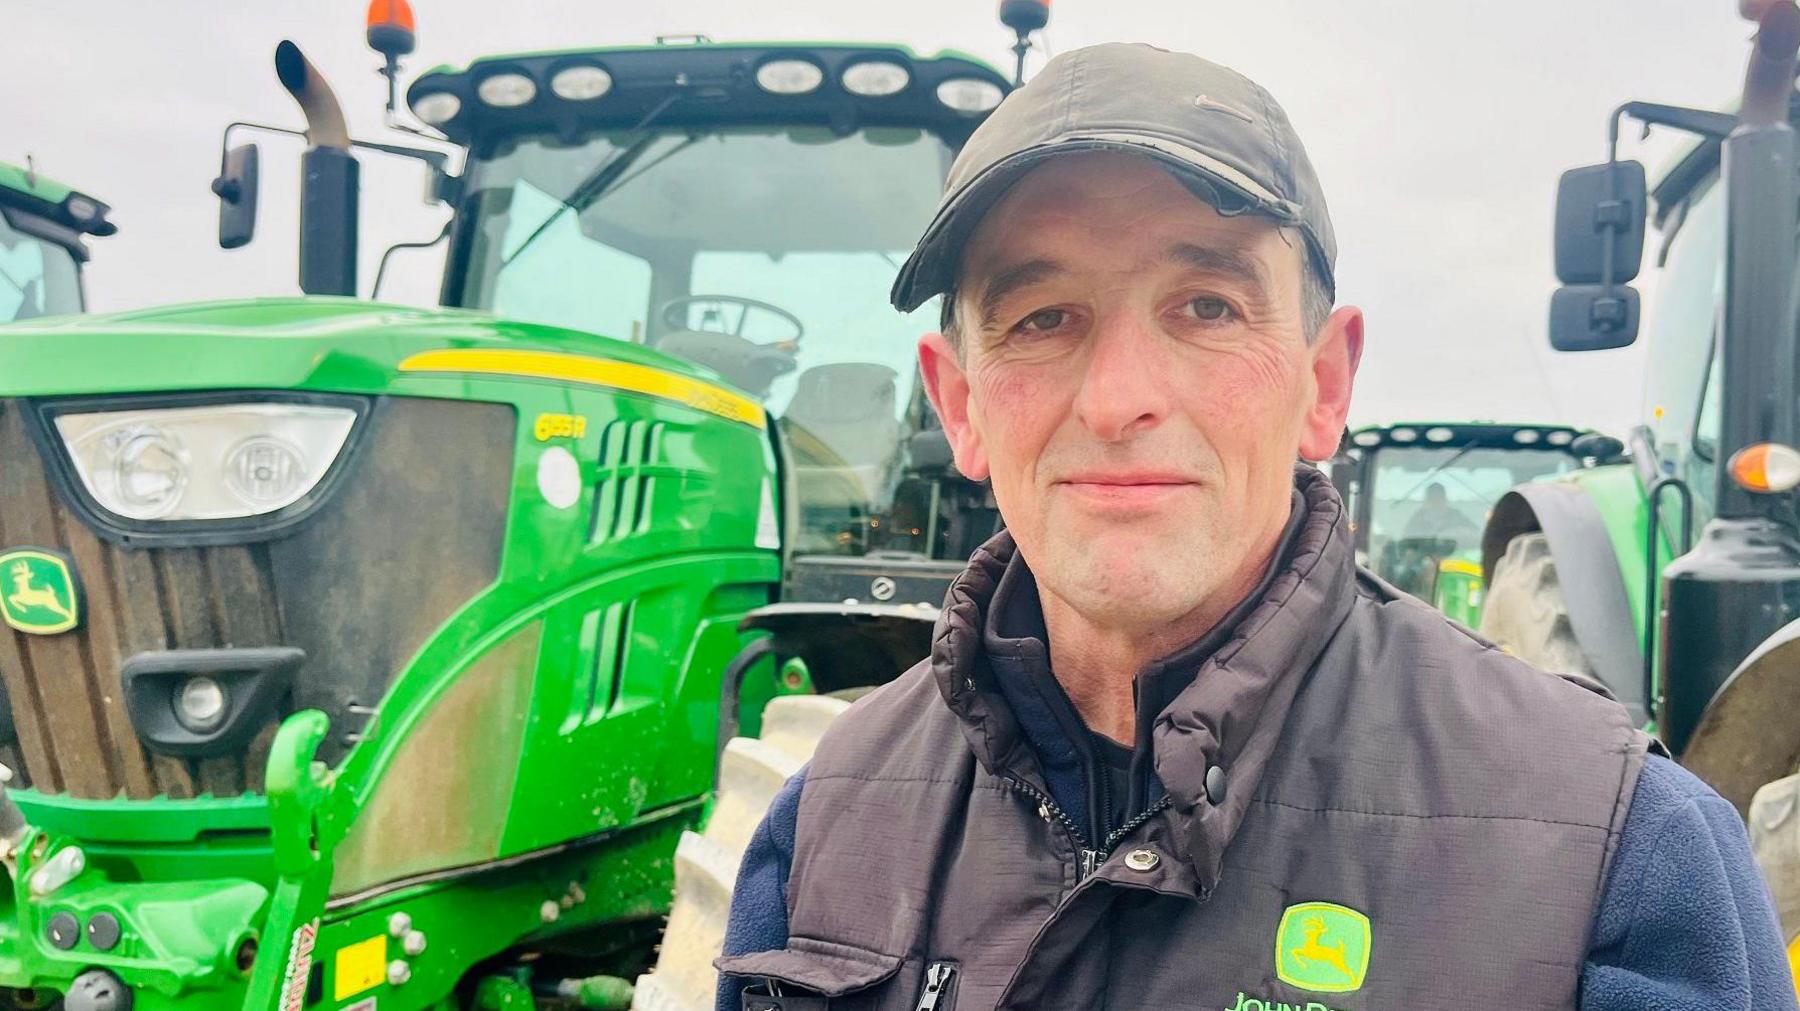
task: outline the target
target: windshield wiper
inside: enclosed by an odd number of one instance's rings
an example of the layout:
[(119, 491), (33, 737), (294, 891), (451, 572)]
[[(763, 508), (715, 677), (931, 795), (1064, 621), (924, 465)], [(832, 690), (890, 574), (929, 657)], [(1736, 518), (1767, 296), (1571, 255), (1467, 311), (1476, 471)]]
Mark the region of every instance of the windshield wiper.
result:
[[(1402, 497), (1399, 501), (1410, 501), (1412, 496), (1422, 489), (1435, 477), (1471, 451), (1479, 445), (1479, 440), (1466, 444), (1450, 457), (1428, 472)], [(1459, 480), (1458, 483), (1468, 486)]]
[(569, 196), (537, 225), (522, 243), (503, 259), (499, 269), (505, 269), (529, 248), (555, 223), (570, 212), (580, 213), (611, 189), (624, 173), (659, 139), (659, 135), (647, 130), (658, 118), (683, 95), (681, 91), (673, 91), (643, 116), (631, 131), (643, 134), (599, 165), (570, 192)]
[(0, 267), (0, 279), (4, 280), (16, 291), (22, 295), (25, 293), (25, 287), (9, 273)]

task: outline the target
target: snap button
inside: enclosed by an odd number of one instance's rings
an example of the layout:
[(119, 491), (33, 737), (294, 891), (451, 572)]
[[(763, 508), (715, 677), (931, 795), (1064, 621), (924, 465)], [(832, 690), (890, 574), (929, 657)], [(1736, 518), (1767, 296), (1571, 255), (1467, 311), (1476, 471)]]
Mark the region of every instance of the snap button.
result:
[(1160, 858), (1156, 852), (1148, 849), (1134, 849), (1127, 854), (1124, 862), (1129, 869), (1140, 872), (1148, 872), (1154, 870), (1160, 862)]
[(1226, 777), (1223, 768), (1217, 765), (1213, 765), (1208, 770), (1204, 778), (1204, 785), (1208, 800), (1215, 805), (1223, 804), (1226, 793)]

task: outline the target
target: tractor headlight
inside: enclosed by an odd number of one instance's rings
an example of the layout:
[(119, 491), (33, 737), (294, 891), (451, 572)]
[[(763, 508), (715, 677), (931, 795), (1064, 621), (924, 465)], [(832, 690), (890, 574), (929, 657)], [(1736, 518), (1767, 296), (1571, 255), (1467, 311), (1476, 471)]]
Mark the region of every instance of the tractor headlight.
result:
[(518, 72), (502, 72), (483, 78), (477, 86), (477, 95), (482, 102), (495, 108), (514, 108), (530, 103), (537, 95), (537, 85), (530, 77)]
[(588, 64), (578, 64), (566, 67), (555, 73), (551, 80), (551, 89), (557, 96), (570, 101), (587, 101), (599, 98), (609, 92), (613, 84), (612, 76), (602, 67)]
[(958, 112), (970, 115), (985, 113), (997, 107), (1005, 97), (1002, 89), (991, 81), (966, 77), (948, 79), (939, 84), (936, 90), (937, 97), (944, 105)]
[(421, 95), (411, 104), (414, 115), (430, 126), (439, 127), (453, 119), (461, 110), (462, 100), (456, 95), (448, 92), (440, 91)]
[(895, 94), (905, 89), (910, 82), (911, 76), (905, 67), (892, 62), (872, 60), (853, 64), (844, 69), (840, 79), (844, 88), (854, 94), (866, 97), (881, 97)]
[(126, 519), (177, 521), (239, 519), (271, 513), (296, 503), (316, 486), (338, 456), (357, 418), (357, 412), (347, 407), (269, 402), (136, 410), (95, 411), (56, 415), (55, 424), (83, 488), (103, 508)]
[(823, 70), (816, 64), (808, 60), (789, 58), (771, 60), (760, 65), (755, 72), (755, 79), (759, 87), (772, 94), (793, 95), (810, 93), (820, 86), (824, 78)]

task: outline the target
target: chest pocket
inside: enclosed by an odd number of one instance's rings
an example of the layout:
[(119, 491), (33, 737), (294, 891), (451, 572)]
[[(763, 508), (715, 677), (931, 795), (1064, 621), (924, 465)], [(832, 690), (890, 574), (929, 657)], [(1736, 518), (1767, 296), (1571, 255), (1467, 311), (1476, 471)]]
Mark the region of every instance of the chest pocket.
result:
[(751, 980), (742, 1001), (743, 1011), (955, 1011), (959, 967), (956, 961), (905, 959), (841, 944), (793, 937), (786, 949), (722, 958), (716, 963), (721, 972)]

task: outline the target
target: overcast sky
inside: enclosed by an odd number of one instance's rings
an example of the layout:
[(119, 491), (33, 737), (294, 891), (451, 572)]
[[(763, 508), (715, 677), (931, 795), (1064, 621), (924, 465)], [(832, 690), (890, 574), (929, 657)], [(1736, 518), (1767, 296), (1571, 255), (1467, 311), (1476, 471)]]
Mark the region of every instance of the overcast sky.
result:
[[(1440, 418), (1573, 421), (1621, 431), (1639, 416), (1641, 348), (1573, 356), (1554, 354), (1544, 336), (1553, 195), (1560, 170), (1603, 159), (1606, 115), (1625, 99), (1717, 106), (1729, 102), (1739, 82), (1751, 26), (1737, 19), (1732, 0), (1517, 0), (1508, 4), (1411, 0), (1057, 0), (1047, 39), (1053, 52), (1107, 40), (1145, 41), (1198, 53), (1255, 77), (1284, 104), (1318, 166), (1339, 236), (1339, 298), (1365, 307), (1370, 325), (1355, 420)], [(23, 162), (28, 152), (42, 171), (113, 204), (120, 234), (94, 244), (89, 301), (99, 311), (198, 298), (294, 293), (297, 144), (264, 143), (260, 236), (250, 248), (228, 253), (216, 248), (216, 204), (209, 191), (222, 127), (234, 118), (301, 126), (300, 116), (272, 74), (272, 50), (282, 37), (296, 40), (332, 81), (360, 138), (395, 140), (380, 127), (383, 84), (362, 38), (362, 0), (0, 0), (0, 160)], [(721, 41), (782, 38), (904, 42), (927, 53), (952, 46), (1009, 66), (1008, 42), (989, 0), (786, 0), (780, 1), (415, 0), (420, 38), (405, 79), (434, 65), (512, 51), (644, 43), (661, 34), (704, 32)], [(394, 241), (434, 236), (446, 213), (422, 202), (422, 172), (383, 158), (363, 158), (363, 281), (366, 291), (381, 249)], [(440, 259), (413, 253), (383, 296), (429, 304)], [(1675, 137), (1629, 146), (1654, 171), (1678, 149)]]

